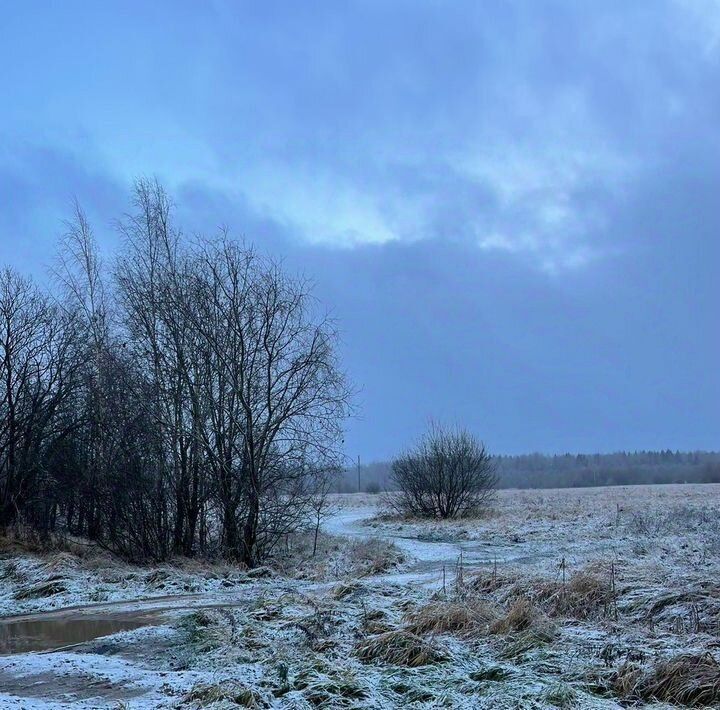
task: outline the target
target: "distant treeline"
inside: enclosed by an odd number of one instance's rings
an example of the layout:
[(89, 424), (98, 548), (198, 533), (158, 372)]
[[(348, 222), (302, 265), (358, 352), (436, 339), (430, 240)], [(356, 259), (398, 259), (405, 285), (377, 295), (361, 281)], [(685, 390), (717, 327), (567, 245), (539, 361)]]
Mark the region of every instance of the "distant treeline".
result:
[[(494, 457), (500, 488), (553, 488), (644, 484), (695, 483), (720, 482), (720, 452), (683, 452), (667, 450), (663, 451), (620, 452), (609, 454), (571, 454), (551, 455), (535, 454)], [(375, 492), (381, 490), (392, 490), (391, 462), (376, 462), (359, 466), (360, 491)], [(358, 491), (358, 468), (346, 469), (337, 485), (340, 492)]]

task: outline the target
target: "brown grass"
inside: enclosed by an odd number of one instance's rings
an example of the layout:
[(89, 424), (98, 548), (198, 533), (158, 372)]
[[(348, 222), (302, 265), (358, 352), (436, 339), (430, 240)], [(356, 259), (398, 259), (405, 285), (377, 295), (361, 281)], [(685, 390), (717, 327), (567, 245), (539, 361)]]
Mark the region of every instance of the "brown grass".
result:
[(363, 587), (357, 582), (349, 582), (347, 583), (339, 583), (332, 591), (332, 595), (336, 600), (340, 600), (355, 594), (359, 592)]
[(221, 684), (208, 684), (198, 683), (181, 699), (184, 704), (191, 703), (196, 707), (204, 707), (213, 706), (219, 703), (230, 703), (236, 706), (251, 708), (264, 708), (269, 706), (257, 692), (234, 681), (227, 681)]
[(14, 597), (18, 601), (30, 599), (44, 598), (56, 595), (67, 591), (65, 586), (60, 580), (51, 580), (26, 587), (22, 587), (15, 592)]
[(453, 601), (436, 602), (426, 605), (407, 615), (407, 631), (416, 634), (454, 633), (465, 635), (488, 632), (491, 624), (497, 620), (498, 616), (497, 610), (487, 603), (477, 600), (451, 600)]
[(580, 571), (572, 576), (564, 586), (561, 582), (546, 583), (539, 588), (535, 597), (537, 601), (542, 602), (544, 607), (550, 615), (569, 616), (580, 619), (592, 618), (607, 613), (611, 606), (613, 600), (612, 587), (610, 579), (599, 574), (586, 571)]
[(360, 661), (367, 663), (377, 661), (405, 667), (417, 667), (440, 663), (449, 659), (447, 655), (418, 636), (407, 631), (399, 630), (368, 637), (356, 645), (355, 652)]
[(491, 634), (507, 634), (531, 630), (545, 633), (549, 636), (554, 635), (554, 628), (551, 622), (540, 609), (533, 604), (531, 600), (526, 597), (518, 597), (510, 606), (504, 616), (496, 620), (490, 627)]
[(616, 693), (621, 697), (632, 700), (657, 701), (693, 707), (706, 706), (720, 701), (720, 664), (710, 653), (700, 655), (681, 655), (659, 663), (650, 671), (645, 673), (636, 664), (625, 664), (618, 672), (614, 685)]
[(508, 574), (505, 572), (485, 572), (483, 571), (471, 579), (468, 584), (469, 589), (479, 593), (488, 594), (495, 593), (504, 588), (509, 589), (518, 583), (518, 576)]
[(393, 543), (376, 538), (353, 541), (348, 552), (353, 576), (363, 577), (383, 573), (391, 569), (404, 560), (400, 551)]

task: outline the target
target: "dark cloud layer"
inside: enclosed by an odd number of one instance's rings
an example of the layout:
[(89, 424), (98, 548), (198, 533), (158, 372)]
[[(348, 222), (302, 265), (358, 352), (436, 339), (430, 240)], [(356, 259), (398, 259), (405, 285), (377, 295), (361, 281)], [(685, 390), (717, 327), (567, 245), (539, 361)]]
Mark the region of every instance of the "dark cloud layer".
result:
[(720, 391), (718, 322), (720, 247), (720, 12), (710, 2), (674, 2), (262, 3), (25, 4), (12, 9), (0, 31), (0, 93), (7, 99), (0, 120), (0, 258), (40, 275), (74, 195), (86, 205), (109, 252), (117, 242), (110, 220), (124, 210), (132, 176), (155, 173), (172, 189), (185, 229), (211, 231), (222, 224), (308, 274), (340, 323), (346, 367), (359, 388), (360, 416), (348, 426), (347, 452), (368, 458), (389, 456), (420, 431), (430, 417), (469, 424), (497, 451), (552, 451), (658, 447), (718, 448)]

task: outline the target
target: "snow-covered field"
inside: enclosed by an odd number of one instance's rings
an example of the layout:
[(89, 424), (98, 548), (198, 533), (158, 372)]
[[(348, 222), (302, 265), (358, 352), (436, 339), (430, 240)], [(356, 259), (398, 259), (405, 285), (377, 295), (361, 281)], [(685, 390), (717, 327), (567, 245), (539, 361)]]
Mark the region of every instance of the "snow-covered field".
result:
[(383, 516), (380, 496), (337, 496), (338, 511), (328, 520), (319, 558), (311, 561), (300, 544), (270, 569), (248, 574), (230, 565), (170, 564), (152, 569), (133, 567), (104, 556), (58, 553), (39, 556), (6, 554), (0, 565), (0, 706), (4, 708), (323, 707), (606, 708), (645, 703), (657, 707), (720, 701), (720, 544), (720, 485), (691, 485), (547, 491), (500, 491), (494, 509), (483, 519), (442, 523), (392, 520)]

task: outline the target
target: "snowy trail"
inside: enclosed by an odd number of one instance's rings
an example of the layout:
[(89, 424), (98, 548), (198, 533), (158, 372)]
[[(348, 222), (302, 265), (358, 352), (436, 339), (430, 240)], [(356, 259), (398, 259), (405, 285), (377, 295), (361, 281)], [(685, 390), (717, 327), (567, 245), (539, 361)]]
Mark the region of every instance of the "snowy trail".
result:
[[(206, 608), (226, 608), (243, 605), (247, 600), (249, 591), (258, 585), (264, 586), (263, 582), (249, 582), (234, 590), (165, 595), (72, 605), (48, 611), (28, 612), (0, 618), (0, 637), (11, 625), (46, 621), (66, 623), (75, 619), (86, 621), (90, 617), (101, 619), (118, 619), (160, 618), (162, 614), (173, 612)], [(337, 536), (366, 538), (377, 537), (370, 529), (362, 525), (376, 513), (373, 507), (340, 511), (325, 522), (324, 531)], [(455, 560), (459, 554), (455, 546), (417, 541), (389, 536), (380, 536), (385, 539), (394, 541), (410, 558), (423, 562), (439, 563), (441, 569), (443, 559)], [(302, 589), (308, 591), (331, 587), (335, 582), (309, 582), (301, 580), (275, 580), (272, 587), (280, 592)], [(418, 579), (418, 571), (399, 571), (381, 574), (365, 579), (375, 582), (403, 582)]]
[[(325, 528), (327, 532), (338, 536), (368, 538), (379, 538), (393, 543), (415, 562), (411, 569), (418, 573), (423, 573), (429, 576), (442, 571), (442, 568), (457, 565), (462, 554), (462, 564), (467, 567), (479, 567), (499, 564), (532, 562), (547, 556), (551, 556), (551, 551), (544, 555), (538, 552), (530, 555), (521, 548), (484, 542), (476, 540), (462, 540), (422, 539), (415, 536), (382, 532), (366, 525), (377, 513), (377, 508), (368, 507), (342, 510), (327, 521)], [(401, 578), (408, 575), (404, 573), (398, 572), (380, 576), (383, 578)]]
[[(124, 627), (133, 634), (158, 633), (170, 633), (170, 623), (180, 612), (208, 608), (230, 608), (246, 605), (254, 598), (269, 591), (278, 596), (288, 592), (306, 593), (333, 587), (337, 582), (268, 579), (249, 581), (232, 590), (138, 598), (71, 606), (44, 612), (26, 613), (0, 619), (0, 649), (5, 648), (0, 658), (0, 706), (10, 708), (51, 708), (72, 706), (78, 708), (116, 707), (118, 701), (132, 699), (133, 707), (156, 708), (166, 699), (160, 691), (164, 673), (148, 669), (139, 659), (108, 656), (96, 646), (83, 652), (80, 648), (88, 643), (103, 644), (103, 639), (118, 638)], [(442, 564), (457, 559), (459, 547), (453, 544), (415, 540), (386, 534), (378, 536), (366, 523), (377, 512), (373, 507), (342, 509), (325, 523), (324, 529), (330, 534), (352, 538), (380, 537), (395, 542), (412, 562), (404, 569), (362, 579), (365, 584), (440, 584)], [(176, 674), (175, 681), (188, 689), (205, 676), (189, 671)]]
[[(450, 569), (459, 562), (461, 554), (463, 565), (469, 568), (492, 565), (496, 563), (520, 562), (535, 560), (537, 556), (520, 555), (514, 550), (476, 541), (461, 541), (425, 540), (405, 535), (377, 531), (365, 524), (377, 513), (376, 508), (367, 506), (340, 510), (325, 522), (323, 529), (331, 535), (362, 539), (378, 538), (394, 543), (412, 562), (403, 569), (364, 578), (367, 583), (392, 583), (401, 584), (413, 582), (431, 583), (441, 580), (443, 568)], [(265, 586), (264, 582), (249, 582), (233, 590), (156, 596), (68, 606), (50, 611), (26, 613), (0, 618), (0, 633), (10, 625), (28, 622), (55, 621), (66, 623), (74, 618), (86, 620), (90, 617), (122, 619), (160, 619), (162, 615), (172, 612), (205, 608), (225, 608), (241, 606), (247, 601), (249, 591), (258, 585)], [(333, 586), (334, 582), (309, 582), (301, 580), (274, 580), (271, 586), (279, 592), (319, 590)]]

